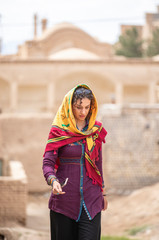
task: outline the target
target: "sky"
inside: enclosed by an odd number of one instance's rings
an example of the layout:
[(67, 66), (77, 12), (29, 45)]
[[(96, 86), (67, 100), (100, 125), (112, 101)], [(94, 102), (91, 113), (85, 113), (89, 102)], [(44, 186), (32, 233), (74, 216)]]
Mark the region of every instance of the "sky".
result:
[(118, 41), (120, 33), (120, 24), (127, 24), (144, 25), (145, 21), (145, 12), (157, 12), (157, 5), (159, 5), (159, 0), (87, 0), (17, 0), (0, 0), (0, 28), (1, 50), (1, 54), (13, 54), (17, 52), (18, 45), (23, 44), (25, 41), (33, 39), (33, 17), (36, 13), (38, 17), (38, 36), (41, 36), (41, 21), (44, 17), (48, 19), (48, 28), (53, 27), (56, 23), (67, 22), (72, 23), (100, 41), (110, 43), (112, 44)]

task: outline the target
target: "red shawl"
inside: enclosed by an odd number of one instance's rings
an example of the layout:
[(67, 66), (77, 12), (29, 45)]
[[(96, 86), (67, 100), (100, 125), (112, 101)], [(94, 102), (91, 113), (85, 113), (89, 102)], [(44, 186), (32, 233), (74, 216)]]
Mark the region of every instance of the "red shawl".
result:
[[(85, 145), (85, 163), (88, 176), (92, 179), (94, 184), (98, 183), (97, 184), (101, 187), (102, 187), (102, 179), (101, 174), (98, 169), (95, 162), (96, 161), (98, 160), (98, 156), (99, 152), (98, 151), (101, 147), (102, 142), (105, 142), (105, 136), (107, 135), (107, 131), (103, 128), (101, 123), (97, 121), (96, 120), (95, 125), (95, 126), (99, 128), (94, 132), (89, 135), (83, 135), (75, 133), (73, 133), (67, 130), (62, 129), (56, 126), (52, 126), (52, 127), (49, 134), (48, 141), (47, 146), (46, 144), (45, 152), (54, 150), (55, 151), (59, 148), (63, 146), (86, 138), (87, 137), (92, 136), (93, 140), (93, 146), (91, 150), (89, 151), (87, 146), (87, 142)], [(57, 160), (56, 166), (58, 166), (58, 162)]]

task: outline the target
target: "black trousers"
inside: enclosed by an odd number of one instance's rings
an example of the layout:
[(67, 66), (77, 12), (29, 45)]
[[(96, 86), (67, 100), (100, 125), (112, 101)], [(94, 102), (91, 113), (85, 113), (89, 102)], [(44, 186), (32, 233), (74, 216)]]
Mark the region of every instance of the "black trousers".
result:
[(50, 220), (51, 240), (100, 240), (101, 230), (101, 212), (100, 212), (91, 220), (89, 220), (87, 215), (84, 209), (82, 209), (80, 220), (77, 222), (74, 220), (62, 214), (50, 210)]

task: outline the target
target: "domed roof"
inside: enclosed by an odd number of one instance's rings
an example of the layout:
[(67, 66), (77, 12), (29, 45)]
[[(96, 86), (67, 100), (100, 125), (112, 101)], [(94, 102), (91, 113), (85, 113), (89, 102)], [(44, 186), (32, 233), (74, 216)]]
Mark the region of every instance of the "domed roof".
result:
[(99, 59), (101, 58), (97, 55), (89, 51), (77, 48), (67, 48), (69, 49), (65, 49), (57, 52), (49, 56), (49, 59), (56, 60), (73, 60), (77, 59), (82, 60), (92, 60), (90, 59), (95, 60)]
[[(85, 32), (76, 26), (70, 23), (66, 22), (61, 22), (63, 23), (59, 23), (55, 25), (51, 28), (50, 29), (46, 29), (42, 35), (36, 39), (38, 40), (36, 41), (42, 40), (49, 37), (49, 35), (51, 35), (57, 32), (58, 31), (62, 30), (62, 31), (66, 29), (70, 29), (78, 31), (82, 31)], [(85, 34), (87, 34), (86, 31)]]
[(28, 41), (20, 48), (18, 55), (21, 56), (25, 53), (25, 57), (29, 56), (30, 57), (38, 58), (59, 59), (94, 59), (96, 60), (100, 58), (106, 58), (112, 56), (112, 48), (111, 44), (105, 43), (100, 42), (81, 29), (74, 25), (70, 23), (59, 23), (54, 26), (50, 29), (46, 29), (43, 33), (41, 37), (37, 38), (32, 41)]

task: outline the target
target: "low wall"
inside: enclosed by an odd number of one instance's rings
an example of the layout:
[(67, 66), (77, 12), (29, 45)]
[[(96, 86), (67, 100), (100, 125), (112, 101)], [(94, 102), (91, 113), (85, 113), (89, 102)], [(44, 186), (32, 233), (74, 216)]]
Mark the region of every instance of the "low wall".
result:
[(1, 176), (0, 179), (0, 225), (1, 227), (13, 222), (15, 223), (16, 222), (24, 224), (26, 223), (26, 215), (27, 195), (27, 178), (21, 162), (15, 161), (10, 161), (9, 164), (10, 176)]
[(53, 116), (50, 114), (0, 114), (0, 152), (1, 157), (5, 156), (6, 158), (11, 159), (16, 159), (22, 163), (28, 178), (28, 192), (43, 192), (48, 190), (49, 188), (46, 183), (43, 176), (42, 169), (42, 163), (45, 146), (47, 142), (48, 134), (52, 124)]
[(111, 193), (126, 194), (130, 193), (130, 191), (149, 185), (159, 182), (159, 113), (159, 105), (155, 106), (140, 106), (134, 105), (130, 107), (119, 108), (121, 106), (114, 108), (110, 109), (106, 106), (100, 110), (100, 116), (103, 123), (108, 133), (106, 138), (106, 142), (103, 153), (104, 157), (104, 174), (107, 187)]
[[(105, 183), (110, 192), (121, 193), (152, 184), (159, 181), (159, 136), (158, 132), (159, 126), (159, 106), (154, 107), (148, 106), (132, 107), (116, 108), (113, 106), (99, 109), (99, 115), (102, 122), (108, 133), (106, 140), (106, 144), (103, 145), (103, 163)], [(51, 188), (45, 182), (42, 171), (42, 163), (43, 155), (49, 132), (53, 119), (53, 115), (49, 114), (43, 114), (31, 115), (27, 114), (23, 115), (17, 114), (2, 114), (0, 117), (0, 152), (2, 157), (7, 154), (7, 159), (16, 159), (23, 164), (28, 180), (28, 190), (31, 192), (43, 192), (48, 190)]]

